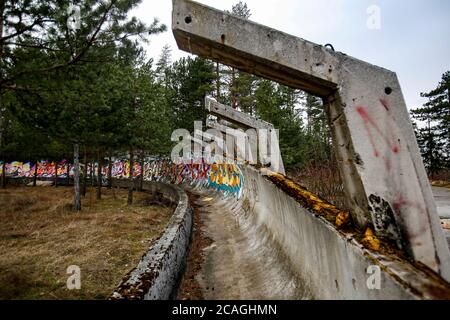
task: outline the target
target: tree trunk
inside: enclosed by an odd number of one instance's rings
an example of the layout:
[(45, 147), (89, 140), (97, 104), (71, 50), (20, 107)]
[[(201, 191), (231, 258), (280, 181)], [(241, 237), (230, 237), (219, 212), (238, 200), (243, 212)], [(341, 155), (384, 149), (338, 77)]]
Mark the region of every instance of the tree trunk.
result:
[(87, 182), (87, 170), (88, 166), (87, 157), (86, 146), (84, 149), (84, 159), (83, 178), (83, 183), (82, 194), (84, 198), (86, 194)]
[(140, 165), (141, 166), (140, 171), (140, 178), (139, 187), (139, 191), (142, 191), (143, 189), (144, 171), (145, 160), (144, 153), (142, 150), (141, 154)]
[(101, 199), (101, 195), (102, 179), (102, 164), (100, 152), (98, 152), (98, 160), (97, 179), (97, 186), (96, 195), (96, 199), (99, 200)]
[(68, 161), (67, 163), (66, 176), (66, 181), (68, 187), (70, 184), (70, 164)]
[[(4, 22), (5, 16), (4, 18), (5, 1), (0, 1), (0, 38), (3, 38), (4, 28)], [(0, 148), (1, 150), (3, 139), (3, 118), (2, 111), (3, 109), (1, 95), (0, 97)], [(5, 159), (2, 163), (2, 183), (1, 181), (2, 188), (6, 188), (6, 174), (5, 170), (6, 166), (6, 161)], [(3, 42), (4, 41), (0, 42), (0, 60), (3, 61)]]
[(76, 211), (80, 211), (81, 209), (81, 205), (80, 184), (80, 176), (79, 155), (79, 144), (75, 142), (74, 147), (74, 193), (75, 191), (74, 198), (74, 210)]
[(111, 189), (112, 187), (112, 158), (110, 154), (108, 160), (109, 161), (108, 166), (108, 189)]
[(220, 101), (220, 77), (219, 68), (219, 64), (220, 63), (216, 62), (216, 98), (219, 103)]
[(94, 183), (95, 171), (94, 173), (95, 167), (95, 162), (94, 159), (90, 165), (91, 168), (90, 173), (91, 186), (94, 187)]
[(56, 188), (58, 184), (57, 185), (58, 171), (58, 162), (55, 161), (55, 169), (54, 184)]
[(235, 72), (235, 68), (232, 68), (232, 72), (231, 87), (231, 96), (232, 108), (235, 109), (237, 108), (236, 97), (236, 92), (235, 83), (236, 79)]
[(2, 164), (2, 188), (6, 188), (6, 160), (4, 160)]
[(35, 164), (33, 179), (33, 186), (34, 188), (37, 184), (37, 174), (39, 161), (37, 160), (36, 159)]
[[(4, 17), (5, 1), (0, 1), (0, 38), (3, 38), (4, 28)], [(2, 111), (3, 109), (1, 95), (0, 98), (0, 148), (2, 147), (3, 137), (3, 125), (4, 123)], [(6, 166), (6, 160), (3, 160), (2, 165), (2, 175), (1, 184), (2, 188), (6, 188), (6, 174), (5, 170)], [(4, 41), (0, 42), (0, 60), (3, 61), (3, 42)], [(5, 121), (5, 125), (6, 127), (6, 123)]]
[(130, 183), (129, 181), (128, 195), (127, 204), (130, 205), (133, 203), (133, 195), (134, 183), (133, 174), (134, 164), (133, 166), (134, 159), (133, 150), (131, 147), (130, 152), (130, 164), (129, 177)]
[[(0, 38), (3, 38), (4, 28), (4, 17), (5, 1), (1, 1), (0, 4)], [(3, 40), (0, 44), (0, 59), (3, 59)]]

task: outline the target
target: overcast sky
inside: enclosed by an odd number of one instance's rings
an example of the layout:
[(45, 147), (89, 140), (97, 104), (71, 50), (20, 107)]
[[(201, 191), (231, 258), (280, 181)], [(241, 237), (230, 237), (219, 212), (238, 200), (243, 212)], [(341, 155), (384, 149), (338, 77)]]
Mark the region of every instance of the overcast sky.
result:
[[(319, 44), (331, 43), (336, 50), (397, 72), (408, 107), (413, 108), (421, 105), (424, 101), (419, 92), (425, 92), (435, 88), (444, 72), (450, 70), (450, 1), (446, 0), (294, 0), (246, 0), (247, 4), (252, 13), (251, 20)], [(131, 13), (149, 24), (156, 16), (168, 27), (168, 31), (158, 36), (152, 36), (150, 45), (147, 47), (148, 55), (157, 59), (163, 46), (168, 43), (171, 47), (173, 59), (188, 55), (178, 49), (171, 31), (171, 22), (172, 0), (143, 0), (142, 5)], [(239, 0), (198, 0), (198, 2), (223, 10), (229, 10)], [(376, 8), (379, 8), (380, 19), (378, 24)]]

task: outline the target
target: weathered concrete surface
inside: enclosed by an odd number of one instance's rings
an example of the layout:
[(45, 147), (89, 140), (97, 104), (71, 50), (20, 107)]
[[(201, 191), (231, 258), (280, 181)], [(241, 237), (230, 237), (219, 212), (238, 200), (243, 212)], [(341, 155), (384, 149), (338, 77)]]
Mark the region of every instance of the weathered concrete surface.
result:
[[(286, 253), (302, 281), (309, 284), (309, 289), (314, 297), (325, 299), (450, 299), (450, 286), (443, 280), (429, 274), (426, 269), (421, 269), (393, 254), (376, 252), (362, 245), (357, 239), (357, 235), (339, 230), (331, 223), (322, 217), (312, 213), (284, 192), (271, 183), (267, 183), (266, 178), (256, 174), (254, 169), (248, 167), (245, 171), (246, 182), (249, 187), (249, 206), (257, 216), (257, 221), (266, 225), (272, 237)], [(381, 290), (370, 290), (367, 286), (368, 277), (367, 268), (372, 265), (379, 266), (382, 271)]]
[(224, 198), (220, 192), (213, 192), (199, 188), (189, 190), (200, 197), (194, 205), (200, 206), (204, 227), (203, 234), (213, 240), (212, 244), (203, 250), (204, 262), (201, 271), (195, 278), (201, 286), (203, 297), (207, 299), (305, 299), (311, 298), (301, 285), (301, 282), (289, 268), (288, 264), (282, 263), (287, 259), (283, 255), (283, 250), (274, 246), (265, 230), (255, 228), (244, 214), (241, 202), (236, 202), (231, 199)]
[[(232, 108), (232, 107), (219, 103), (215, 100), (209, 97), (205, 97), (205, 106), (209, 113), (235, 125), (242, 129), (255, 129), (257, 134), (254, 141), (250, 141), (252, 134), (248, 134), (249, 130), (247, 130), (242, 146), (246, 149), (242, 154), (245, 156), (245, 160), (253, 164), (262, 163), (258, 161), (257, 146), (260, 148), (260, 156), (270, 159), (270, 170), (285, 174), (284, 166), (279, 145), (279, 138), (276, 134), (276, 141), (272, 141), (272, 135), (276, 133), (274, 126), (269, 122), (256, 118)], [(210, 126), (222, 132), (234, 135), (237, 141), (242, 135), (238, 131), (219, 123), (209, 124)], [(261, 161), (265, 163), (266, 159), (259, 159)], [(261, 150), (267, 150), (267, 151), (261, 152)]]
[[(197, 279), (202, 288), (204, 297), (208, 299), (450, 299), (450, 285), (424, 266), (416, 265), (393, 254), (381, 251), (376, 252), (362, 245), (353, 232), (340, 230), (321, 215), (314, 213), (320, 208), (305, 209), (305, 206), (272, 182), (268, 171), (262, 172), (250, 166), (246, 166), (242, 169), (245, 177), (245, 189), (241, 199), (225, 198), (221, 193), (201, 188), (190, 188), (190, 192), (196, 193), (200, 197), (196, 204), (204, 213), (205, 235), (215, 241), (203, 251), (205, 259)], [(381, 280), (379, 289), (369, 289), (367, 283), (370, 275), (367, 271), (370, 266), (380, 267)]]
[[(126, 299), (165, 300), (171, 298), (175, 295), (178, 282), (184, 269), (186, 256), (191, 234), (192, 224), (192, 209), (189, 204), (187, 195), (178, 186), (157, 182), (144, 182), (143, 189), (166, 200), (176, 204), (176, 209), (166, 229), (160, 238), (155, 242), (151, 246), (141, 259), (136, 268), (129, 272), (112, 295), (110, 299)], [(113, 185), (126, 186), (128, 182), (115, 180)]]
[(232, 108), (232, 107), (222, 104), (206, 96), (205, 101), (205, 107), (207, 111), (211, 114), (217, 116), (235, 124), (241, 127), (243, 126), (247, 128), (262, 129), (274, 129), (274, 126), (272, 124), (260, 119), (257, 119), (249, 115)]
[(333, 141), (353, 220), (362, 229), (373, 224), (377, 235), (393, 239), (406, 254), (436, 271), (446, 280), (450, 282), (450, 252), (441, 228), (436, 208), (398, 80), (395, 73), (337, 52), (332, 52), (324, 47), (218, 10), (187, 0), (173, 0), (172, 30), (180, 49), (233, 66), (237, 68), (323, 97), (325, 103), (333, 137)]
[(433, 186), (432, 189), (434, 197), (437, 207), (437, 211), (440, 217), (441, 218), (450, 219), (450, 188), (436, 187)]
[[(206, 126), (210, 128), (214, 129), (226, 135), (225, 141), (227, 154), (226, 153), (226, 157), (233, 161), (236, 160), (240, 162), (245, 162), (246, 158), (249, 163), (256, 164), (258, 155), (257, 154), (257, 137), (250, 138), (251, 135), (247, 135), (246, 132), (236, 129), (230, 127), (217, 121), (213, 121), (207, 118), (206, 122)], [(240, 146), (244, 146), (245, 151), (241, 149)]]
[(450, 230), (446, 229), (445, 231), (444, 229), (444, 233), (446, 237), (448, 243), (449, 249), (450, 247)]

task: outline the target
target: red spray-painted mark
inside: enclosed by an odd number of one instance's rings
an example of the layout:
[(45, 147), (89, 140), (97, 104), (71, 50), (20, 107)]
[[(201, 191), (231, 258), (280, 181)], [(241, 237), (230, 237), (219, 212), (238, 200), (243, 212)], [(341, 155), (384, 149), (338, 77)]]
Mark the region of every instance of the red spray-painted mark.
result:
[[(369, 115), (363, 106), (358, 106), (356, 109), (359, 114), (363, 120), (367, 132), (369, 136), (369, 140), (373, 148), (375, 157), (379, 157), (380, 153), (376, 145), (373, 133), (370, 127), (373, 127), (378, 135), (382, 137), (382, 138), (389, 146), (392, 152), (397, 154), (399, 151), (399, 147), (388, 136), (382, 131), (378, 125)], [(389, 108), (388, 102), (384, 100), (380, 100), (380, 101), (387, 112)]]
[[(380, 100), (379, 100), (381, 104), (388, 113), (390, 110), (390, 106), (388, 100), (384, 98), (380, 98)], [(392, 150), (396, 155), (399, 151), (399, 147), (396, 144), (395, 139), (396, 138), (392, 137), (391, 148), (392, 146)], [(391, 133), (392, 131), (392, 130), (390, 126), (389, 126)]]
[(385, 167), (386, 167), (388, 171), (390, 171), (392, 167), (392, 163), (390, 157), (383, 157), (383, 159), (385, 163)]
[(382, 105), (385, 109), (387, 111), (391, 110), (390, 109), (389, 104), (387, 100), (383, 98), (381, 98), (380, 101)]
[(369, 127), (368, 124), (371, 121), (369, 117), (364, 108), (365, 107), (359, 106), (356, 109), (357, 111), (360, 115), (364, 122), (364, 124), (369, 135), (369, 140), (371, 144), (374, 151), (374, 155), (375, 157), (379, 157), (379, 153), (376, 147), (375, 142), (372, 135)]
[[(374, 150), (375, 157), (380, 157), (380, 153), (375, 142), (377, 137), (386, 143), (393, 154), (398, 154), (400, 150), (400, 147), (393, 132), (393, 121), (391, 113), (390, 115), (391, 109), (389, 103), (386, 99), (380, 99), (380, 106), (388, 115), (386, 126), (386, 130), (382, 131), (379, 125), (370, 115), (363, 106), (358, 106), (356, 109), (358, 113), (361, 117), (368, 135), (369, 140)], [(417, 218), (422, 220), (427, 217), (427, 210), (418, 202), (411, 199), (408, 199), (402, 195), (402, 179), (398, 172), (392, 172), (392, 168), (396, 162), (400, 166), (400, 157), (391, 158), (391, 154), (388, 154), (382, 157), (387, 171), (387, 183), (392, 185), (393, 189), (393, 195), (397, 195), (393, 201), (392, 204), (393, 209), (398, 217), (402, 220), (408, 218), (405, 216), (411, 214), (412, 210), (416, 210), (421, 215)], [(419, 237), (424, 233), (427, 232), (429, 223), (423, 221), (418, 228), (414, 228), (415, 232), (411, 232), (410, 227), (406, 229), (408, 241), (412, 241)]]

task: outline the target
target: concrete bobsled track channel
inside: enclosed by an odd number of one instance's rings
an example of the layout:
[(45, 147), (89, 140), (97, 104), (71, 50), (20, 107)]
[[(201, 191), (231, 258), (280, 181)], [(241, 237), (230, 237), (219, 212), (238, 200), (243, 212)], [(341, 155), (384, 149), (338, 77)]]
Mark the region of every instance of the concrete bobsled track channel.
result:
[[(365, 242), (366, 237), (345, 223), (347, 214), (308, 191), (284, 175), (247, 165), (213, 165), (202, 169), (202, 165), (174, 165), (162, 162), (154, 166), (155, 175), (149, 178), (160, 182), (144, 182), (143, 189), (154, 195), (156, 201), (165, 201), (176, 207), (172, 218), (163, 234), (152, 244), (139, 263), (123, 280), (111, 297), (113, 299), (167, 299), (176, 297), (180, 281), (185, 271), (189, 242), (199, 232), (212, 241), (200, 251), (202, 260), (194, 275), (204, 299), (450, 299), (450, 284), (424, 265), (407, 259), (402, 253), (381, 241), (379, 249)], [(378, 268), (380, 277), (379, 286), (370, 286), (370, 277)], [(113, 186), (127, 188), (129, 181), (114, 179)], [(192, 228), (194, 219), (201, 219), (200, 228)]]
[(202, 289), (202, 294), (205, 299), (303, 299), (311, 297), (299, 280), (284, 261), (288, 259), (283, 255), (283, 251), (270, 241), (269, 237), (263, 227), (255, 228), (251, 216), (246, 215), (242, 203), (225, 197), (219, 192), (212, 192), (199, 188), (194, 188), (189, 190), (198, 197), (193, 204), (195, 212), (203, 222), (203, 230), (198, 230), (194, 232), (203, 232), (205, 236), (212, 240), (212, 244), (203, 249), (204, 262), (201, 271), (196, 277)]
[[(242, 169), (245, 177), (244, 191), (239, 199), (205, 187), (187, 187), (188, 191), (198, 196), (192, 205), (203, 220), (203, 229), (195, 232), (202, 232), (214, 242), (203, 250), (204, 262), (196, 277), (205, 299), (424, 299), (450, 299), (450, 285), (428, 269), (401, 258), (388, 250), (375, 251), (363, 245), (356, 234), (348, 230), (342, 231), (329, 221), (329, 215), (340, 211), (306, 191), (302, 194), (294, 195), (300, 187), (285, 177), (244, 165)], [(377, 266), (381, 271), (380, 289), (368, 288), (369, 266)]]
[[(213, 241), (200, 251), (204, 261), (194, 276), (201, 288), (203, 298), (210, 299), (450, 299), (450, 285), (427, 267), (404, 258), (399, 252), (383, 244), (377, 249), (366, 243), (364, 236), (349, 227), (339, 227), (338, 220), (346, 221), (344, 212), (322, 200), (283, 175), (250, 166), (244, 165), (237, 167), (241, 175), (240, 185), (242, 189), (235, 193), (228, 192), (211, 184), (212, 173), (208, 178), (183, 169), (186, 179), (182, 183), (185, 193), (179, 187), (164, 183), (146, 184), (146, 187), (170, 197), (173, 202), (178, 203), (175, 217), (162, 237), (151, 246), (138, 265), (124, 280), (112, 297), (117, 299), (166, 299), (174, 296), (184, 269), (189, 236), (192, 229), (192, 212), (203, 221), (201, 230), (196, 230)], [(369, 282), (374, 270), (379, 274), (379, 286), (372, 287)], [(186, 192), (192, 194), (188, 204)], [(165, 181), (174, 181), (173, 176)]]

